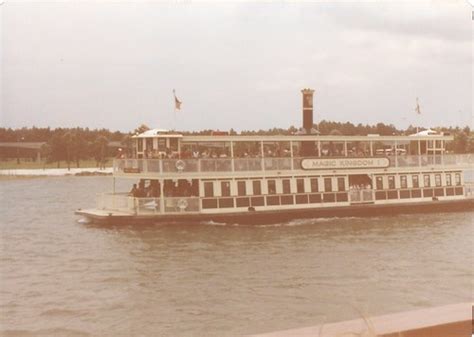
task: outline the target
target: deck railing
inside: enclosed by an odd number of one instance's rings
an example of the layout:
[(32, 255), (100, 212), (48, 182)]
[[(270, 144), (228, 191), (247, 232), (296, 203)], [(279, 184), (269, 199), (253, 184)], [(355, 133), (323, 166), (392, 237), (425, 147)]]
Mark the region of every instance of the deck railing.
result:
[(200, 211), (200, 197), (166, 197), (163, 202), (163, 212), (161, 211), (162, 207), (160, 198), (138, 198), (131, 196), (126, 193), (106, 193), (98, 195), (97, 202), (98, 209), (130, 213), (137, 215), (147, 215), (160, 213), (164, 213), (168, 214), (198, 212)]
[(374, 195), (375, 191), (371, 189), (361, 189), (359, 190), (350, 190), (349, 193), (349, 201), (352, 203), (364, 203), (373, 202), (375, 198)]
[[(118, 159), (114, 160), (114, 173), (128, 173), (132, 174), (143, 173), (169, 174), (178, 173), (240, 172), (249, 171), (257, 172), (262, 171), (280, 171), (301, 170), (301, 160), (304, 158), (295, 158), (286, 157), (282, 158), (227, 158), (205, 159)], [(449, 167), (470, 168), (474, 167), (474, 154), (464, 154), (458, 155), (451, 154), (447, 155), (408, 155), (392, 156), (388, 157), (390, 162), (390, 167)]]

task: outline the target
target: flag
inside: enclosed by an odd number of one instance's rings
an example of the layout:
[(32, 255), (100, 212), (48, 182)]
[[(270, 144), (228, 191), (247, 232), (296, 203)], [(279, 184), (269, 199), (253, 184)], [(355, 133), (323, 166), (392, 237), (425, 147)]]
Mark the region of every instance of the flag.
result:
[(175, 110), (179, 110), (181, 109), (181, 105), (182, 103), (177, 97), (175, 93), (175, 92), (174, 88), (173, 91), (175, 102)]
[(416, 106), (415, 110), (417, 114), (421, 114), (420, 105), (419, 106), (418, 96), (416, 99)]

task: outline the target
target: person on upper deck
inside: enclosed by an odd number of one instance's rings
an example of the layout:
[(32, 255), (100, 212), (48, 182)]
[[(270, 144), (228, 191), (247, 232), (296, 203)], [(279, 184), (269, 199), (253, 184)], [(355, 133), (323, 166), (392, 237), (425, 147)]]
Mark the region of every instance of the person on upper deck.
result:
[(137, 184), (133, 184), (133, 186), (129, 193), (129, 196), (132, 196), (136, 197), (137, 192), (138, 188), (137, 190)]

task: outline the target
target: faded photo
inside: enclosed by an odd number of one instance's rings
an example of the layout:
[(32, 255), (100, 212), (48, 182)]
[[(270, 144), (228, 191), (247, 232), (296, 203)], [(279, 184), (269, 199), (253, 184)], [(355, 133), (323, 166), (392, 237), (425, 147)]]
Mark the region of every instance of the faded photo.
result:
[(470, 336), (472, 332), (472, 262), (474, 199), (474, 155), (472, 63), (474, 8), (470, 1), (379, 1), (375, 2), (209, 1), (3, 1), (0, 5), (0, 336), (76, 336), (319, 337)]

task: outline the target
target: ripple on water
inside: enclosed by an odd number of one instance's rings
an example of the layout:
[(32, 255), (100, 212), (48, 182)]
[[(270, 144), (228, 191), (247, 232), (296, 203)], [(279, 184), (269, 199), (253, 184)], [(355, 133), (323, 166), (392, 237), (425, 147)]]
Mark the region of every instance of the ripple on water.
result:
[(100, 226), (78, 222), (72, 213), (74, 209), (93, 207), (92, 194), (110, 189), (110, 179), (93, 177), (42, 178), (20, 183), (10, 181), (2, 183), (2, 192), (18, 202), (3, 210), (1, 226), (2, 234), (0, 261), (0, 335), (5, 336), (222, 336), (233, 336), (310, 325), (359, 317), (352, 304), (360, 308), (370, 307), (373, 315), (471, 300), (471, 285), (472, 213), (451, 213), (361, 218), (338, 218), (298, 219), (271, 225), (252, 226), (210, 222), (191, 224), (176, 223), (156, 226)]

